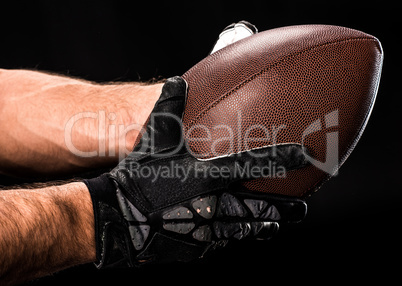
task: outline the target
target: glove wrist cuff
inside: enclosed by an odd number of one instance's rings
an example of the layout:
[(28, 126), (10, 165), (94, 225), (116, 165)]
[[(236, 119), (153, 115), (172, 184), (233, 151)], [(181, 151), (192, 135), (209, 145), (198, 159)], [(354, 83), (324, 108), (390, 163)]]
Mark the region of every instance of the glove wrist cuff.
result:
[[(101, 175), (101, 176), (83, 181), (86, 185), (89, 191), (92, 200), (94, 216), (95, 227), (96, 253), (96, 260), (95, 265), (99, 268), (103, 268), (107, 266), (124, 263), (125, 259), (125, 255), (120, 251), (115, 251), (120, 248), (115, 247), (116, 239), (115, 237), (116, 233), (113, 229), (118, 228), (124, 229), (124, 222), (118, 203), (116, 195), (116, 187), (106, 174)], [(124, 230), (121, 234), (121, 241), (124, 241)]]

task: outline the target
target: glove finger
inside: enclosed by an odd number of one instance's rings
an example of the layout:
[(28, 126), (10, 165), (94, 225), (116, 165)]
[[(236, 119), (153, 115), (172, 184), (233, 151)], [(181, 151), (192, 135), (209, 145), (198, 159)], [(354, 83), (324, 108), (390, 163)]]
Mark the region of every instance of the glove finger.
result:
[[(169, 113), (181, 118), (183, 111), (186, 98), (187, 94), (187, 83), (184, 79), (179, 76), (168, 78), (162, 88), (161, 94), (154, 107), (152, 113)], [(171, 104), (175, 102), (178, 104)]]
[(275, 168), (277, 171), (280, 166), (287, 171), (301, 168), (306, 166), (309, 164), (306, 156), (307, 150), (304, 146), (294, 143), (290, 143), (288, 144), (274, 145), (247, 151), (224, 157), (215, 158), (209, 160), (211, 164), (220, 169), (225, 168), (228, 172), (228, 183), (240, 180), (251, 179), (255, 179), (272, 175), (271, 169)]
[[(244, 180), (275, 175), (270, 169), (274, 164), (284, 166), (288, 170), (306, 165), (306, 159), (301, 145), (291, 144), (289, 145), (280, 145), (276, 148), (262, 148), (248, 152), (210, 160), (198, 160), (188, 154), (178, 154), (167, 161), (165, 157), (157, 158), (152, 158), (139, 164), (131, 157), (139, 152), (133, 152), (118, 165), (122, 167), (111, 172), (111, 176), (117, 179), (126, 191), (131, 194), (132, 200), (141, 201), (141, 205), (149, 211), (168, 205), (178, 203), (189, 198), (231, 187), (236, 182)], [(135, 176), (135, 185), (127, 182), (126, 178)]]
[(307, 205), (304, 200), (295, 197), (283, 196), (274, 194), (258, 193), (253, 193), (249, 191), (242, 185), (238, 185), (234, 186), (231, 186), (231, 190), (236, 198), (244, 203), (255, 219), (256, 219), (289, 223), (297, 223), (303, 220), (307, 213)]
[(274, 237), (277, 233), (279, 229), (279, 224), (276, 222), (267, 221), (267, 222), (252, 221), (232, 222), (220, 221), (214, 222), (214, 232), (217, 238), (226, 240), (229, 239), (234, 239), (239, 240), (246, 239), (250, 240), (255, 239), (264, 240), (268, 240)]
[(182, 127), (181, 120), (184, 109), (187, 93), (187, 82), (179, 76), (168, 78), (162, 89), (160, 97), (156, 103), (145, 127), (139, 144), (133, 150), (142, 154), (157, 153), (163, 150), (176, 147), (180, 149), (176, 146), (183, 144), (182, 139)]

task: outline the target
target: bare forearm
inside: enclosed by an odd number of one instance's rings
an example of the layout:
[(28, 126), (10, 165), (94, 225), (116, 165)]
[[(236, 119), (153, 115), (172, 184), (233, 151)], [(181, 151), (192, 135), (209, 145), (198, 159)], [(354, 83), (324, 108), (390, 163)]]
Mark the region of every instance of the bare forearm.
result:
[(0, 191), (0, 285), (9, 285), (49, 274), (74, 265), (95, 261), (94, 219), (91, 199), (86, 186), (82, 183), (72, 183), (64, 185), (30, 190), (12, 190)]
[(85, 169), (96, 167), (112, 166), (131, 149), (156, 100), (160, 94), (161, 84), (149, 85), (143, 85), (136, 83), (102, 85), (66, 77), (25, 70), (8, 70), (0, 69), (0, 131), (2, 135), (0, 139), (0, 173), (18, 175), (57, 174), (75, 172)]

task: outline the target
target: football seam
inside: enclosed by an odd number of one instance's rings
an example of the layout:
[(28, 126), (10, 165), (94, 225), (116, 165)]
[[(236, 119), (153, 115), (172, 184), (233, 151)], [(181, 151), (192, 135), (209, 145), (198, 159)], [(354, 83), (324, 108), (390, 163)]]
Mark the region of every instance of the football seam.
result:
[(316, 49), (331, 45), (355, 41), (366, 41), (366, 40), (375, 42), (379, 41), (375, 38), (369, 37), (355, 37), (353, 38), (345, 39), (324, 43), (318, 46), (310, 47), (296, 53), (291, 54), (282, 58), (268, 66), (253, 74), (247, 78), (220, 97), (210, 104), (185, 126), (186, 129), (190, 128), (194, 123), (205, 115), (209, 111), (217, 105), (217, 104), (225, 99), (248, 83), (267, 71), (276, 66), (288, 60), (293, 57), (298, 56)]

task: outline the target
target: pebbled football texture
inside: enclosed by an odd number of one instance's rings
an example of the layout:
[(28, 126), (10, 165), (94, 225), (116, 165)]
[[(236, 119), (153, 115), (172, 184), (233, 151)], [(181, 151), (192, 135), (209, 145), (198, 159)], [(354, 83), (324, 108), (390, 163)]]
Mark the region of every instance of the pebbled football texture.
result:
[(288, 143), (299, 143), (308, 148), (311, 165), (301, 169), (285, 172), (278, 166), (272, 166), (263, 173), (266, 177), (245, 182), (242, 184), (252, 191), (302, 197), (309, 196), (334, 174), (351, 153), (364, 129), (374, 104), (381, 73), (383, 54), (380, 42), (375, 37), (359, 31), (343, 27), (324, 25), (300, 25), (280, 28), (264, 31), (230, 45), (205, 58), (185, 73), (182, 77), (188, 82), (188, 97), (183, 117), (183, 126), (188, 147), (194, 156), (203, 160), (269, 145)]

